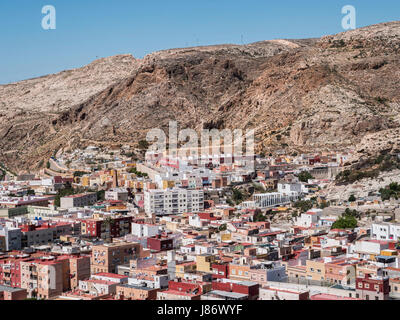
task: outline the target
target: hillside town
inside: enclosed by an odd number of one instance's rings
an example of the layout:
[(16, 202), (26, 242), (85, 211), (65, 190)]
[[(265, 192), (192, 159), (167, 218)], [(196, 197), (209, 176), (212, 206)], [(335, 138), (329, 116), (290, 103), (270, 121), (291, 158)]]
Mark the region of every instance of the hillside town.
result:
[(37, 173), (14, 174), (3, 165), (0, 186), (0, 300), (307, 300), (400, 300), (400, 201), (398, 197), (400, 185), (393, 181), (383, 188), (344, 196), (334, 191), (351, 152), (329, 152), (316, 154), (248, 155), (236, 158), (228, 154), (216, 156), (211, 154), (201, 159), (150, 153), (142, 160), (137, 160), (128, 145), (109, 148), (90, 146), (85, 149), (66, 153), (57, 152), (49, 159), (46, 168)]

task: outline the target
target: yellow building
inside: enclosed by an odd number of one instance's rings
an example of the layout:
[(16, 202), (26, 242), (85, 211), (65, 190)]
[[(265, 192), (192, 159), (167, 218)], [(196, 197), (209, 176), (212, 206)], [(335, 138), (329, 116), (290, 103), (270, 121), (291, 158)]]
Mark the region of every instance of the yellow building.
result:
[(213, 255), (201, 254), (203, 255), (198, 255), (196, 258), (196, 263), (197, 271), (204, 272), (211, 272), (212, 269), (211, 266), (215, 261), (215, 256)]
[(173, 188), (175, 186), (175, 182), (173, 181), (163, 180), (163, 189)]
[(232, 239), (231, 233), (223, 233), (225, 234), (221, 234), (221, 241), (231, 241)]
[(136, 163), (134, 162), (130, 163), (126, 163), (126, 167), (129, 168), (136, 168)]
[(307, 260), (306, 263), (306, 273), (307, 279), (311, 280), (320, 281), (325, 281), (325, 274), (326, 272), (325, 267), (325, 263), (323, 259), (316, 259), (314, 260)]
[(88, 187), (90, 184), (90, 177), (88, 176), (82, 176), (81, 179), (81, 185), (85, 187)]
[(398, 254), (399, 253), (395, 250), (391, 250), (387, 249), (388, 250), (382, 250), (381, 253), (382, 256), (397, 256)]
[(108, 212), (114, 210), (125, 210), (128, 208), (124, 205), (110, 205), (106, 206), (106, 211)]

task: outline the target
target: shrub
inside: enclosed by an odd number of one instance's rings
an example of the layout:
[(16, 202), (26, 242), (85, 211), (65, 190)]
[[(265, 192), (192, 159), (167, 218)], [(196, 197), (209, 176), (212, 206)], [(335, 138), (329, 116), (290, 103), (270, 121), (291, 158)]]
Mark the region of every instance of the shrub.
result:
[(314, 179), (314, 177), (307, 171), (302, 171), (298, 176), (299, 180), (302, 182), (308, 182), (309, 179)]

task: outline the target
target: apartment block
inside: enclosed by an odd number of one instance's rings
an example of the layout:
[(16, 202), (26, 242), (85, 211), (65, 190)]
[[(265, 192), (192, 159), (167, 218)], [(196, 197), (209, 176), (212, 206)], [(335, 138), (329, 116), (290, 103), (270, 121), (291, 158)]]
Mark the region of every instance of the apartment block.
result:
[(388, 300), (389, 298), (390, 288), (389, 277), (373, 277), (367, 274), (366, 273), (365, 277), (357, 277), (356, 282), (356, 297), (365, 300)]
[(157, 190), (148, 190), (144, 192), (144, 208), (146, 213), (149, 214), (163, 215), (184, 213), (188, 212), (192, 212), (196, 213), (204, 210), (204, 190), (194, 190), (174, 188), (175, 189)]
[(117, 273), (117, 265), (129, 264), (130, 260), (140, 257), (142, 250), (141, 244), (137, 243), (118, 242), (114, 243), (93, 246), (92, 250), (91, 265), (91, 273), (107, 272), (108, 273)]
[(97, 201), (97, 194), (95, 193), (87, 193), (83, 194), (79, 194), (63, 197), (60, 200), (60, 207), (63, 208), (83, 207), (92, 205), (96, 203)]
[(372, 238), (379, 240), (388, 240), (399, 241), (400, 239), (400, 224), (390, 223), (373, 223), (371, 227), (371, 234)]

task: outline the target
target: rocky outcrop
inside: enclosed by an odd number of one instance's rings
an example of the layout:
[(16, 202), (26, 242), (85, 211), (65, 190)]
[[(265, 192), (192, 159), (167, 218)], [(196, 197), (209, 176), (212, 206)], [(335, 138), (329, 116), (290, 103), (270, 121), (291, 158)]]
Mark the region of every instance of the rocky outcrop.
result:
[[(268, 152), (284, 149), (288, 152), (357, 149), (357, 144), (363, 144), (367, 135), (373, 141), (375, 136), (399, 128), (399, 106), (400, 92), (397, 87), (400, 64), (398, 58), (400, 51), (400, 22), (391, 22), (317, 39), (264, 41), (244, 46), (226, 45), (167, 50), (154, 53), (136, 60), (127, 56), (110, 58), (111, 64), (107, 64), (107, 59), (76, 70), (0, 87), (0, 121), (2, 125), (0, 147), (3, 151), (1, 158), (14, 168), (25, 166), (35, 167), (39, 161), (60, 148), (78, 147), (96, 141), (104, 143), (129, 143), (133, 145), (145, 137), (148, 130), (154, 128), (166, 129), (170, 120), (177, 120), (181, 128), (254, 128), (256, 132), (257, 150)], [(24, 104), (30, 107), (15, 108)], [(27, 97), (20, 96), (25, 90)]]

